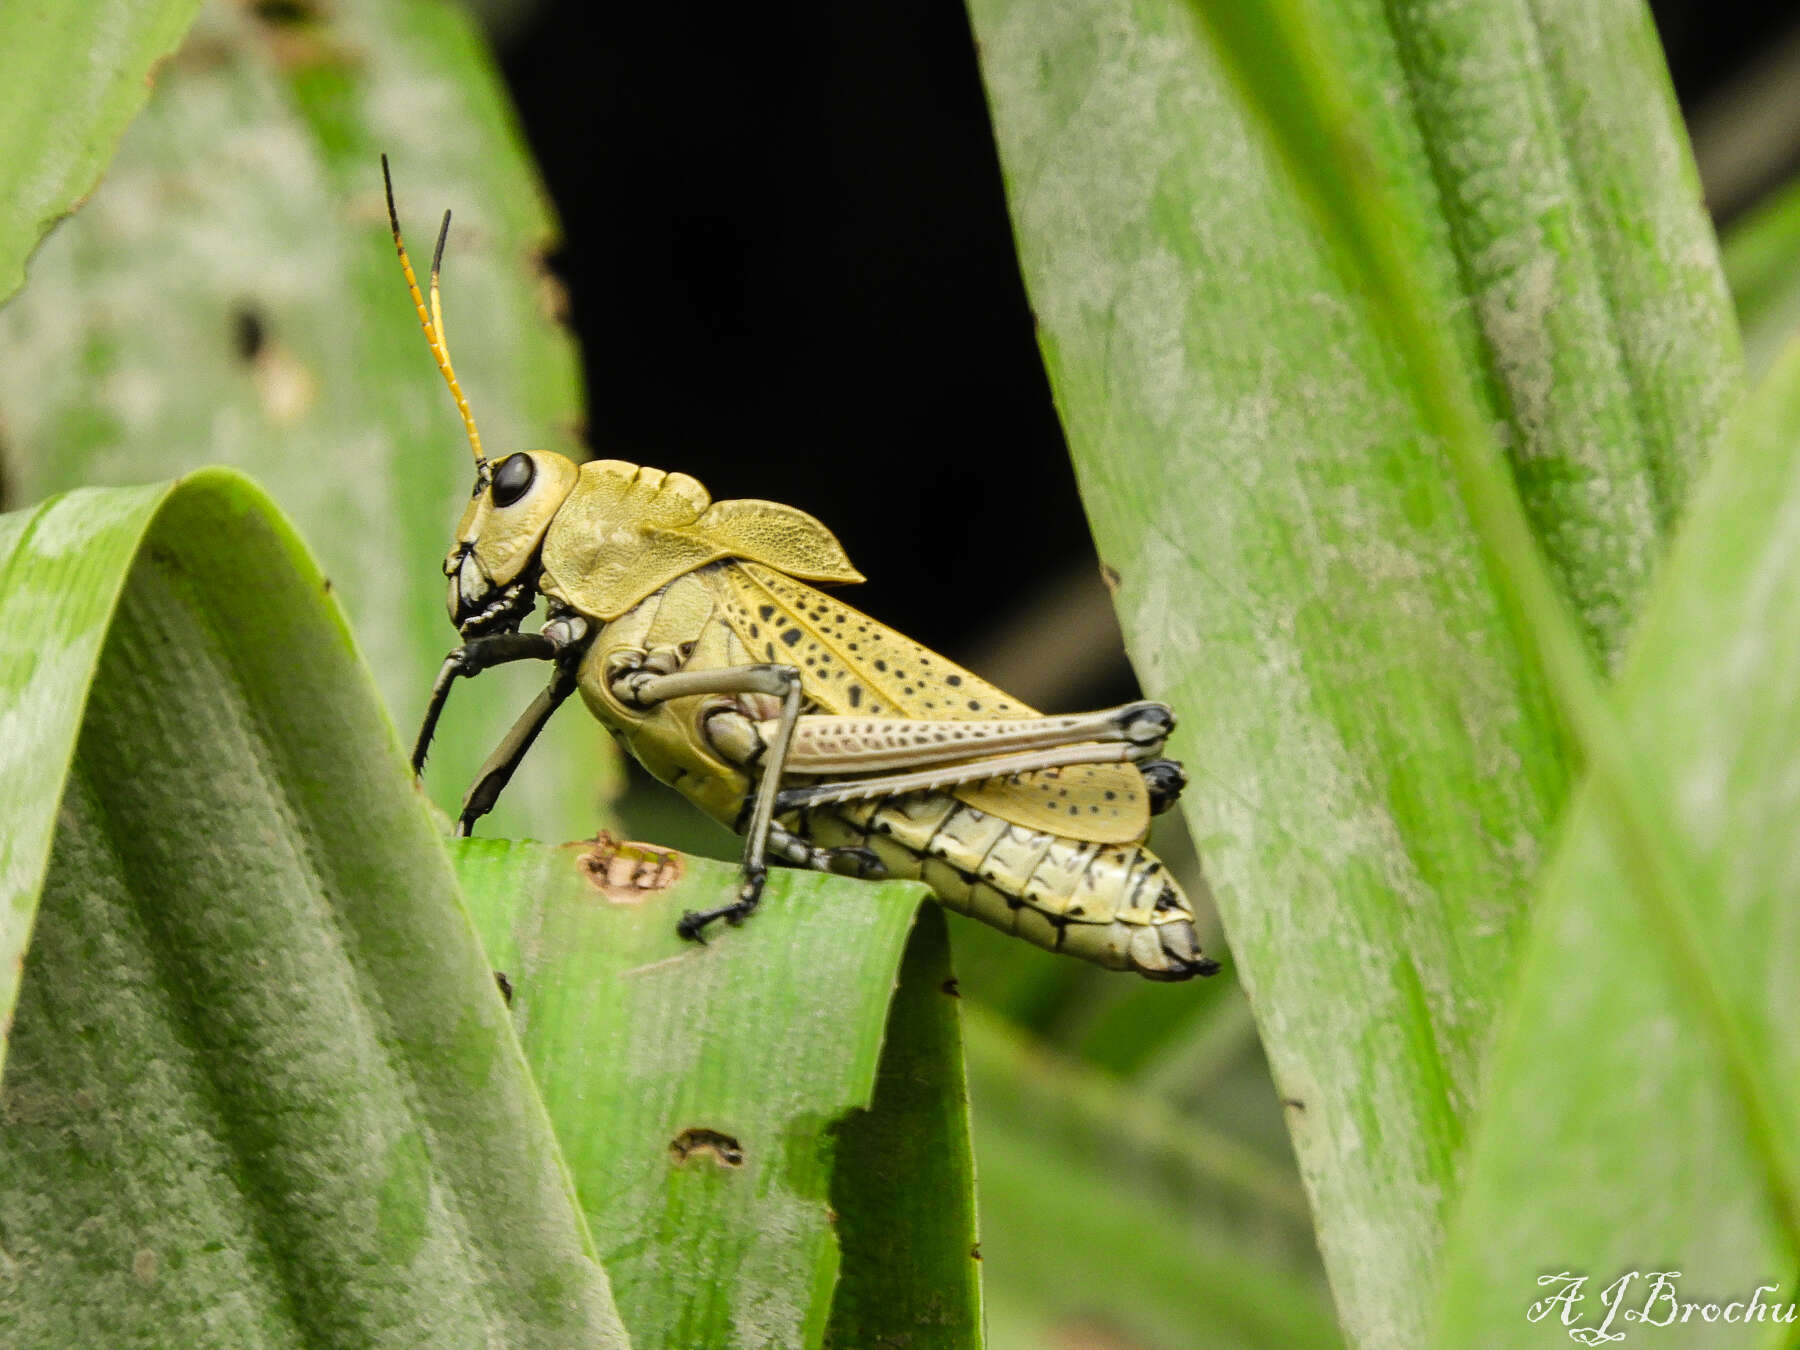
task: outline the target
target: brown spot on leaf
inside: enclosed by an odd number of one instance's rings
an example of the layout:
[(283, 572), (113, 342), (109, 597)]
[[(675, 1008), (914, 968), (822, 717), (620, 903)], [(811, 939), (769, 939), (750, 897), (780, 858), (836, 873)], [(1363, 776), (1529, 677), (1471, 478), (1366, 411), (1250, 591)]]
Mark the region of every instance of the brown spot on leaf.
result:
[(1122, 582), (1122, 577), (1118, 570), (1103, 560), (1100, 564), (1100, 572), (1102, 581), (1110, 595), (1116, 596)]
[(954, 998), (960, 997), (960, 991), (958, 981), (954, 976), (945, 980), (940, 986), (943, 993)]
[(729, 1134), (703, 1127), (690, 1127), (680, 1132), (669, 1144), (669, 1152), (674, 1162), (679, 1166), (701, 1156), (710, 1156), (718, 1166), (726, 1168), (740, 1168), (744, 1161), (744, 1151), (738, 1140)]
[(578, 864), (592, 885), (610, 900), (623, 904), (637, 904), (655, 892), (667, 889), (679, 880), (683, 872), (683, 861), (680, 853), (649, 844), (618, 840), (602, 829), (578, 859)]

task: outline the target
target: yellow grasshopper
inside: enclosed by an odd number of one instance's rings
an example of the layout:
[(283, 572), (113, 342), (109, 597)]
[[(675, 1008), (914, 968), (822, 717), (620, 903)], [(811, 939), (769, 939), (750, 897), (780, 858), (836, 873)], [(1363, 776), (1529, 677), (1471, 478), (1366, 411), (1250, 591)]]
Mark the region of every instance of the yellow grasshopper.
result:
[[(518, 452), (490, 464), (447, 353), (438, 282), (450, 215), (446, 212), (433, 260), (428, 311), (403, 241), (389, 179), (386, 192), (393, 238), (419, 321), (462, 418), (476, 463), (475, 486), (445, 563), (449, 615), (464, 641), (448, 655), (433, 689), (411, 762), (417, 776), (454, 680), (512, 660), (549, 661), (553, 676), (485, 764), (461, 806), (459, 836), (490, 810), (548, 718), (574, 692), (654, 776), (745, 837), (741, 886), (728, 904), (682, 915), (677, 931), (696, 940), (713, 920), (742, 921), (759, 902), (769, 858), (846, 875), (920, 878), (949, 906), (1048, 948), (1159, 980), (1183, 980), (1219, 968), (1200, 951), (1189, 901), (1144, 844), (1151, 815), (1172, 803), (1186, 780), (1178, 763), (1158, 757), (1175, 720), (1165, 704), (1143, 701), (1089, 714), (1042, 717), (962, 668), (807, 584), (861, 582), (835, 537), (809, 514), (759, 499), (714, 502), (695, 478), (608, 459), (578, 465), (556, 452)], [(538, 633), (519, 631), (541, 595), (548, 613)]]

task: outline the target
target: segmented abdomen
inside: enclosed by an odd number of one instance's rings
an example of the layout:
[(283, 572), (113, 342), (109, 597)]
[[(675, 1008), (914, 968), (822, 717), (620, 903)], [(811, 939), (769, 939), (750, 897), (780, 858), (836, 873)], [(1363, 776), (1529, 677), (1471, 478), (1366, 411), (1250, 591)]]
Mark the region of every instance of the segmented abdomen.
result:
[(1192, 910), (1160, 860), (1140, 845), (1108, 845), (1071, 840), (1014, 824), (941, 793), (920, 793), (872, 802), (836, 804), (801, 814), (794, 829), (822, 848), (861, 845), (875, 852), (891, 877), (922, 879), (947, 906), (1051, 950), (1062, 951), (1116, 969), (1135, 968), (1129, 952), (1134, 933)]

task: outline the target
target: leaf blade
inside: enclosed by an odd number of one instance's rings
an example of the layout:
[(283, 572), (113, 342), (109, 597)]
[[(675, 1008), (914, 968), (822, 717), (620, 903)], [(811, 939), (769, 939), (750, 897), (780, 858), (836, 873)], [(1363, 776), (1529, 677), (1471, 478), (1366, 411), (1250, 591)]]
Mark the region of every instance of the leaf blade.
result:
[[(41, 903), (34, 924), (9, 927), (8, 971), (24, 956), (25, 979), (3, 1084), (8, 1127), (0, 1142), (0, 1215), (13, 1275), (0, 1290), (0, 1323), (21, 1345), (236, 1335), (269, 1344), (486, 1343), (627, 1344), (538, 1103), (448, 869), (344, 625), (298, 541), (245, 479), (216, 471), (158, 490), (82, 493), (34, 512), (38, 530), (8, 529), (2, 577), (9, 593), (43, 585), (37, 561), (81, 553), (92, 531), (99, 563), (80, 577), (51, 574), (86, 634), (105, 608), (105, 635), (87, 698), (66, 699), (43, 739), (78, 746), (67, 787), (9, 809), (8, 823), (62, 805), (55, 850), (25, 897)], [(59, 664), (19, 660), (46, 635), (10, 625), (18, 611), (0, 598), (10, 706), (34, 706), (31, 683), (71, 678)]]
[[(1639, 923), (1629, 876), (1611, 853), (1602, 810), (1586, 793), (1544, 885), (1540, 918), (1520, 972), (1519, 995), (1494, 1057), (1492, 1088), (1447, 1266), (1442, 1314), (1447, 1345), (1487, 1344), (1480, 1318), (1503, 1304), (1513, 1313), (1538, 1293), (1534, 1278), (1550, 1266), (1591, 1277), (1585, 1308), (1621, 1272), (1681, 1269), (1690, 1296), (1747, 1297), (1746, 1275), (1782, 1280), (1800, 1258), (1781, 1181), (1799, 1172), (1800, 1104), (1792, 1085), (1794, 1030), (1788, 980), (1800, 943), (1791, 915), (1792, 836), (1787, 772), (1799, 737), (1782, 676), (1800, 632), (1800, 597), (1792, 580), (1796, 501), (1791, 449), (1800, 435), (1800, 352), (1791, 347), (1749, 405), (1699, 494), (1620, 690), (1627, 723), (1676, 819), (1675, 839), (1694, 882), (1675, 931)], [(1719, 1015), (1746, 1044), (1757, 1079), (1754, 1100), (1717, 1041)], [(1704, 1343), (1704, 1330), (1669, 1329), (1671, 1344)], [(1713, 987), (1697, 993), (1687, 971), (1697, 963)], [(1695, 944), (1690, 959), (1671, 958), (1670, 942)], [(1600, 1192), (1608, 1195), (1604, 1222), (1592, 1207)], [(1623, 1306), (1639, 1307), (1640, 1285)]]
[[(784, 868), (771, 873), (762, 908), (740, 928), (725, 928), (702, 946), (678, 938), (674, 927), (683, 908), (709, 908), (736, 891), (736, 867), (689, 856), (672, 886), (597, 889), (593, 844), (540, 845), (476, 839), (456, 846), (457, 867), (489, 950), (514, 987), (514, 1015), (629, 1327), (645, 1344), (731, 1346), (820, 1345), (840, 1269), (831, 1208), (859, 1191), (853, 1178), (832, 1173), (832, 1150), (854, 1160), (880, 1127), (834, 1145), (836, 1121), (872, 1103), (891, 997), (904, 1009), (945, 1000), (930, 951), (913, 953), (911, 986), (893, 995), (923, 890), (911, 882), (876, 885)], [(978, 1344), (978, 1298), (959, 1213), (972, 1223), (966, 1115), (959, 1111), (954, 1040), (941, 1019), (902, 1016), (943, 1081), (914, 1105), (946, 1133), (939, 1155), (940, 1224), (910, 1237), (943, 1245), (917, 1268), (952, 1281), (934, 1297), (914, 1282), (910, 1296), (843, 1308), (837, 1334), (866, 1330), (875, 1312), (922, 1319), (901, 1328), (919, 1344)], [(661, 849), (625, 844), (611, 875), (656, 874)], [(857, 1302), (875, 1277), (864, 1271), (851, 1284)], [(927, 943), (938, 942), (934, 921), (919, 920)], [(875, 1204), (880, 1180), (861, 1200)]]
[[(1638, 6), (1561, 7), (1552, 17), (1519, 5), (1190, 5), (1191, 19), (1150, 4), (1042, 7), (983, 0), (973, 7), (1027, 286), (1100, 552), (1115, 573), (1126, 641), (1146, 688), (1205, 716), (1184, 746), (1203, 773), (1184, 799), (1271, 1055), (1340, 1305), (1354, 1341), (1429, 1344), (1426, 1307), (1488, 1034), (1524, 924), (1524, 896), (1567, 789), (1570, 744), (1552, 700), (1574, 711), (1590, 752), (1605, 721), (1589, 653), (1615, 658), (1644, 599), (1666, 523), (1737, 387), (1731, 323), (1689, 170), (1660, 67)], [(1611, 345), (1584, 323), (1534, 325), (1508, 312), (1535, 269), (1571, 279), (1575, 311), (1614, 317)], [(1505, 432), (1533, 514), (1527, 523), (1491, 445), (1490, 427)], [(1540, 538), (1588, 631), (1584, 650), (1537, 555)], [(1654, 195), (1647, 229), (1618, 197), (1635, 182)], [(1584, 227), (1580, 249), (1539, 218), (1552, 210)], [(1550, 107), (1579, 147), (1572, 155), (1545, 132)], [(1580, 53), (1608, 55), (1589, 82)], [(1515, 175), (1540, 194), (1510, 201)], [(1453, 465), (1466, 491), (1444, 490)]]

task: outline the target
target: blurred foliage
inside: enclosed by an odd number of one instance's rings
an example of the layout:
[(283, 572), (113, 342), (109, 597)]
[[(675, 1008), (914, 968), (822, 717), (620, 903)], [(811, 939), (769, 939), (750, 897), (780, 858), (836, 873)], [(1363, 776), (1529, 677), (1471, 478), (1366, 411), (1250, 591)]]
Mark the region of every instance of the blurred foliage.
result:
[(0, 10), (0, 69), (6, 93), (0, 104), (0, 303), (11, 297), (23, 280), (25, 261), (47, 232), (89, 192), (114, 151), (122, 129), (142, 105), (150, 87), (154, 67), (168, 57), (198, 9), (200, 0), (92, 0), (87, 4), (10, 5)]
[(1746, 359), (1754, 372), (1766, 370), (1777, 354), (1800, 333), (1800, 180), (1789, 184), (1737, 222), (1724, 236), (1723, 261), (1743, 329)]

